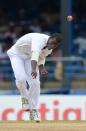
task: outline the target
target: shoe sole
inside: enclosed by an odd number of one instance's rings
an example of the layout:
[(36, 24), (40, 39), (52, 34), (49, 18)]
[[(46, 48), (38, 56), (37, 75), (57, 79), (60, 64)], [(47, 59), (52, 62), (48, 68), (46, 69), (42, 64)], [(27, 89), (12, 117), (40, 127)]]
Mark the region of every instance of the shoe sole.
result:
[(23, 109), (23, 111), (30, 111), (30, 109)]

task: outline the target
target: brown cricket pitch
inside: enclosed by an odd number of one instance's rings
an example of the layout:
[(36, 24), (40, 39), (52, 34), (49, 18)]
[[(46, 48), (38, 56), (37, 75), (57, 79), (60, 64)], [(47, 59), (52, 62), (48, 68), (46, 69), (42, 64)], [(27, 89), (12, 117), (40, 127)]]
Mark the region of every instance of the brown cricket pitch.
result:
[(25, 121), (1, 121), (0, 124), (0, 131), (86, 131), (86, 121), (44, 121), (40, 123), (31, 122)]

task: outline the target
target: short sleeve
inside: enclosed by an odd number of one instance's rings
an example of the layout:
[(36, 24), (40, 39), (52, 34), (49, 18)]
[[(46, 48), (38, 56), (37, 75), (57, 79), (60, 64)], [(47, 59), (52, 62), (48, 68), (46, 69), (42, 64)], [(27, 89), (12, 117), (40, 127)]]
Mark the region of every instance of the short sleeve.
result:
[(44, 42), (43, 38), (40, 37), (39, 39), (38, 37), (33, 39), (32, 38), (32, 42), (31, 51), (36, 51), (40, 52), (41, 50), (45, 45), (45, 40)]
[(43, 39), (44, 38), (34, 37), (32, 40), (31, 53), (31, 60), (36, 60), (38, 62), (39, 57), (41, 50), (44, 46), (45, 43)]

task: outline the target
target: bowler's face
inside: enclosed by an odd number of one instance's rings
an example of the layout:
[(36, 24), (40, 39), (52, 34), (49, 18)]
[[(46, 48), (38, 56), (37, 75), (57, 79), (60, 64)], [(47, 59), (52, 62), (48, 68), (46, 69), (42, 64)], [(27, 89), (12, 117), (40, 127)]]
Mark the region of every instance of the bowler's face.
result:
[(49, 39), (47, 43), (47, 46), (48, 50), (54, 49), (59, 46), (58, 45), (58, 44), (55, 39)]

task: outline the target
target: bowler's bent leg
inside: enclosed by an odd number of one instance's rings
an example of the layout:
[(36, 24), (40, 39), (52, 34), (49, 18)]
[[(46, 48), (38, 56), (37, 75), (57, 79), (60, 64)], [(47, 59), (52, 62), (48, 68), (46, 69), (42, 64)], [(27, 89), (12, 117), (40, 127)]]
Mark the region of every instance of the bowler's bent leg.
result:
[(37, 67), (37, 78), (35, 79), (32, 78), (31, 73), (31, 60), (26, 60), (25, 63), (25, 67), (27, 75), (27, 81), (29, 85), (29, 88), (28, 97), (30, 109), (38, 109), (39, 100), (40, 94), (40, 86), (39, 75), (39, 71)]
[(26, 82), (26, 76), (24, 64), (24, 60), (21, 58), (17, 56), (11, 56), (10, 59), (11, 63), (14, 73), (16, 80), (16, 85), (21, 95), (22, 99), (22, 106), (23, 110), (27, 111), (28, 110), (29, 110), (28, 96), (28, 92)]

